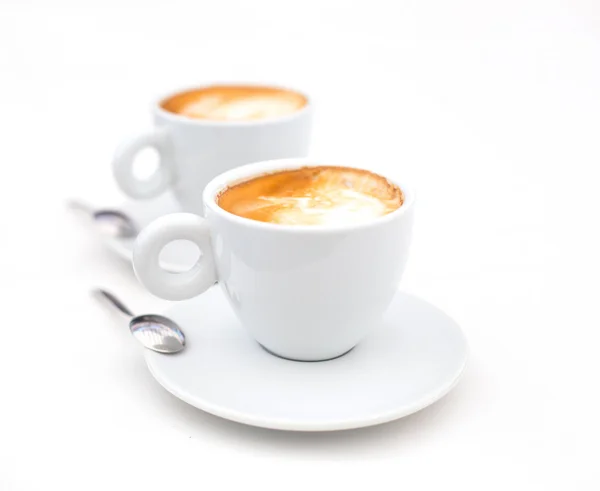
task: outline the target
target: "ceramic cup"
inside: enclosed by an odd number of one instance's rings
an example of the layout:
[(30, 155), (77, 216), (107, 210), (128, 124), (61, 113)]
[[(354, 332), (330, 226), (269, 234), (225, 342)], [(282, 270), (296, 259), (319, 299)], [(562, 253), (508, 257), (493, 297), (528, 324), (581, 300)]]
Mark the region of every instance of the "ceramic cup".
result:
[[(154, 128), (122, 143), (117, 149), (113, 162), (113, 172), (118, 185), (126, 194), (135, 199), (151, 199), (170, 188), (185, 211), (202, 214), (203, 208), (201, 191), (212, 178), (225, 171), (247, 163), (289, 157), (301, 157), (308, 154), (311, 124), (312, 104), (309, 97), (297, 91), (306, 97), (307, 104), (298, 111), (282, 117), (265, 119), (240, 121), (216, 121), (195, 119), (170, 112), (161, 107), (161, 102), (186, 90), (180, 90), (160, 98), (153, 105)], [(133, 164), (137, 153), (148, 147), (153, 147), (158, 153), (161, 160), (157, 169), (148, 179), (137, 179), (133, 171)]]
[[(213, 179), (205, 188), (202, 194), (206, 218), (187, 213), (173, 214), (158, 218), (141, 232), (134, 247), (133, 261), (136, 275), (151, 293), (168, 300), (183, 300), (202, 294), (217, 281), (242, 324), (258, 342), (271, 353), (293, 360), (314, 361), (335, 358), (349, 351), (374, 328), (378, 326), (396, 291), (407, 261), (413, 218), (414, 193), (398, 181), (406, 200), (397, 210), (366, 223), (338, 226), (296, 226), (267, 223), (236, 216), (220, 208), (216, 201), (217, 194), (229, 185), (274, 171), (317, 165), (313, 161), (305, 159), (285, 159), (246, 165), (226, 172)], [(162, 269), (159, 264), (160, 251), (169, 243), (176, 240), (190, 240), (202, 251), (199, 261), (187, 272), (175, 274)], [(203, 312), (198, 312), (198, 319), (202, 319)]]

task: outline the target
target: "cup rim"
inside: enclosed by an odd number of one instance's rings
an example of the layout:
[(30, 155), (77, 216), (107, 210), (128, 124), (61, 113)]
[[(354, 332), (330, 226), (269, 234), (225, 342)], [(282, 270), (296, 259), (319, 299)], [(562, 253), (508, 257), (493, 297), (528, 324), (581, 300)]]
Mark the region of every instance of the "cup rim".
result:
[(327, 159), (303, 158), (287, 158), (258, 162), (244, 165), (225, 172), (212, 179), (205, 187), (203, 194), (203, 201), (206, 217), (209, 210), (222, 218), (239, 225), (259, 229), (291, 233), (302, 233), (321, 234), (346, 232), (380, 226), (395, 220), (412, 209), (416, 196), (411, 187), (405, 185), (397, 180), (384, 175), (378, 174), (399, 187), (404, 195), (404, 201), (402, 205), (392, 212), (369, 221), (352, 224), (328, 225), (288, 225), (257, 221), (230, 213), (219, 206), (216, 201), (216, 194), (229, 185), (272, 172), (287, 170), (292, 170), (304, 167), (336, 166), (367, 170), (363, 167), (351, 164), (337, 165), (333, 163), (323, 163)]
[[(263, 126), (277, 124), (296, 119), (309, 112), (312, 111), (313, 102), (312, 97), (305, 92), (290, 86), (285, 85), (246, 81), (229, 81), (225, 82), (216, 81), (208, 83), (193, 85), (170, 91), (155, 99), (152, 106), (152, 110), (155, 115), (169, 121), (205, 127), (230, 127), (234, 128)], [(169, 98), (182, 93), (190, 91), (213, 87), (214, 86), (234, 87), (239, 86), (264, 87), (291, 91), (301, 95), (306, 99), (306, 104), (300, 109), (289, 114), (283, 116), (252, 120), (239, 120), (230, 121), (199, 119), (192, 118), (173, 113), (163, 108), (161, 104)]]

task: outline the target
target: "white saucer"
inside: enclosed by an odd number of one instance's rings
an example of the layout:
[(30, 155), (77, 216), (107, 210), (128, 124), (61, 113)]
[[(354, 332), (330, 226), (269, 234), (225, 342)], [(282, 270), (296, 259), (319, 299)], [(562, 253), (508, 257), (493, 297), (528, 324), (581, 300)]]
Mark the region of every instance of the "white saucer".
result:
[[(181, 210), (175, 198), (169, 193), (165, 193), (158, 197), (148, 200), (128, 200), (115, 208), (124, 212), (133, 219), (140, 230), (157, 218), (166, 214), (180, 212)], [(196, 246), (189, 242), (180, 241), (173, 243), (166, 247), (161, 255), (161, 265), (166, 269), (173, 272), (182, 272), (187, 270), (197, 261), (198, 253)], [(135, 238), (114, 238), (102, 235), (101, 238), (109, 249), (122, 258), (131, 263)]]
[(459, 380), (467, 359), (467, 344), (459, 326), (440, 310), (418, 298), (399, 292), (386, 315), (385, 324), (347, 354), (337, 359), (321, 362), (298, 362), (282, 359), (268, 353), (247, 334), (235, 317), (220, 289), (215, 287), (191, 301), (177, 303), (165, 313), (180, 325), (186, 336), (187, 348), (177, 355), (162, 355), (146, 350), (146, 360), (151, 373), (164, 388), (183, 401), (214, 415), (249, 425), (284, 430), (307, 431), (325, 431), (349, 429), (379, 424), (400, 418), (428, 406), (449, 392)]

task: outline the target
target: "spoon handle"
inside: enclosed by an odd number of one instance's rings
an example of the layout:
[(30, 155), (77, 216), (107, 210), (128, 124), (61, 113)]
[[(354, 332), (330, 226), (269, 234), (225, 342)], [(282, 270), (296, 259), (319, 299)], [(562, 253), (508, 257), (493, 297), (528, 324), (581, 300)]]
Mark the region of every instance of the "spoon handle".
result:
[(67, 207), (70, 209), (78, 212), (82, 212), (86, 214), (91, 217), (93, 217), (95, 212), (94, 208), (90, 205), (80, 200), (76, 199), (69, 199), (67, 202)]
[(110, 305), (112, 308), (117, 309), (121, 313), (125, 315), (129, 318), (132, 318), (134, 315), (123, 303), (112, 294), (108, 291), (97, 288), (92, 291), (93, 296), (106, 305)]

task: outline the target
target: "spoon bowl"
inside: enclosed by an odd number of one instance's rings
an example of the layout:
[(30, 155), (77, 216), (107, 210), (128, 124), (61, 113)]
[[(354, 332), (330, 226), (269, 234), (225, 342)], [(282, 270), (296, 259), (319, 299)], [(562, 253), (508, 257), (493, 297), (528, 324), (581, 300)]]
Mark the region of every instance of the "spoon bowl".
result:
[(134, 317), (130, 320), (129, 327), (132, 334), (143, 346), (157, 352), (167, 354), (176, 353), (184, 349), (185, 345), (185, 336), (176, 323), (169, 319), (163, 316), (151, 314), (147, 314)]
[(123, 238), (135, 238), (139, 231), (138, 227), (134, 221), (127, 214), (115, 209), (95, 209), (91, 206), (78, 200), (70, 200), (68, 203), (69, 208), (87, 215), (92, 221), (95, 227), (104, 235), (108, 237)]
[(92, 216), (95, 224), (101, 233), (111, 237), (130, 238), (137, 236), (138, 232), (137, 227), (130, 217), (117, 210), (103, 209), (94, 212)]

